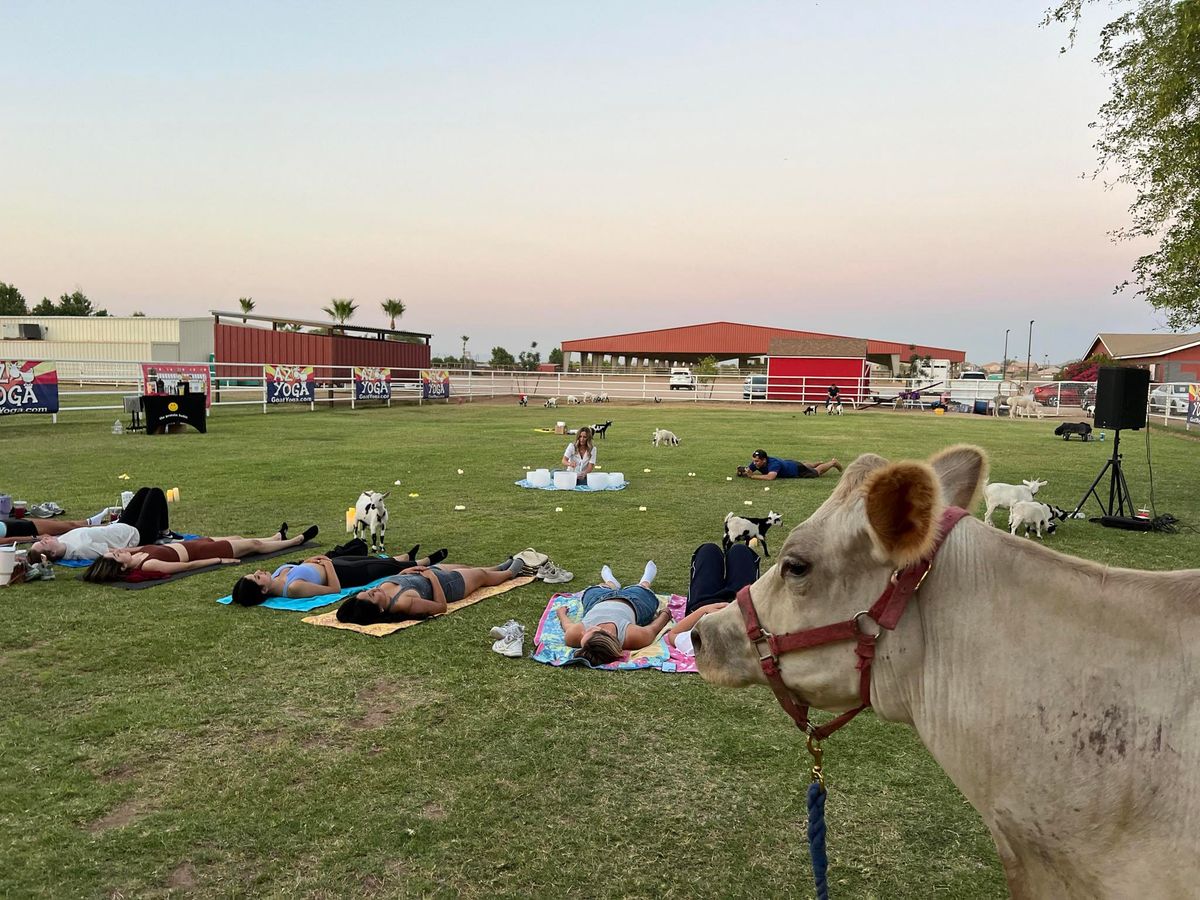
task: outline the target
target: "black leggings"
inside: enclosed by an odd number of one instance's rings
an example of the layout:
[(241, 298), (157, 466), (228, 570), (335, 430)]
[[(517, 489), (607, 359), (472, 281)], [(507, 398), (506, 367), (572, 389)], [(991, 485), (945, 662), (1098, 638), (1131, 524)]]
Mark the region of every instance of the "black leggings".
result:
[(169, 529), (168, 508), (166, 497), (162, 489), (157, 487), (142, 487), (135, 494), (133, 498), (123, 511), (118, 521), (135, 527), (139, 533), (139, 545), (148, 545), (156, 543)]
[(716, 543), (704, 543), (693, 553), (686, 614), (712, 603), (733, 600), (739, 589), (754, 582), (759, 577), (759, 556), (744, 543), (734, 543), (726, 553)]
[(399, 574), (402, 570), (414, 566), (413, 562), (401, 562), (394, 559), (369, 556), (340, 556), (330, 559), (342, 588), (359, 587), (381, 578)]

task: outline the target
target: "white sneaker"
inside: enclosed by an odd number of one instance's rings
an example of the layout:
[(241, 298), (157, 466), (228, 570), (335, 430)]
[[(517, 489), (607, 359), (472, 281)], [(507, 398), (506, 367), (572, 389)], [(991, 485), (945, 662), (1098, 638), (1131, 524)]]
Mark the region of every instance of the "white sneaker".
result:
[(503, 635), (492, 644), (492, 651), (511, 658), (518, 658), (523, 657), (523, 647), (525, 635), (524, 627), (511, 619), (510, 622), (492, 629), (493, 635), (498, 631)]
[(559, 567), (552, 562), (548, 560), (537, 569), (536, 577), (546, 583), (552, 584), (569, 582), (574, 578), (573, 573), (565, 570)]
[(513, 626), (520, 627), (518, 622), (510, 618), (504, 625), (494, 626), (490, 629), (490, 636), (495, 639), (506, 639)]

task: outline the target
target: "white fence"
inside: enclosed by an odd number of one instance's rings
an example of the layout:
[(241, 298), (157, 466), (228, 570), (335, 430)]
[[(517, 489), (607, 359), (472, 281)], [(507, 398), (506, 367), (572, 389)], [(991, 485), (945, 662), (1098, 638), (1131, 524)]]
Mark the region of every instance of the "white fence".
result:
[[(803, 376), (774, 378), (764, 373), (696, 376), (691, 384), (672, 384), (668, 373), (554, 373), (483, 370), (450, 370), (451, 402), (500, 397), (525, 397), (531, 406), (552, 403), (560, 408), (576, 403), (612, 401), (675, 403), (730, 402), (751, 405), (799, 403), (823, 408), (829, 384), (838, 384), (845, 409), (928, 407), (940, 402), (959, 412), (990, 412), (998, 399), (1031, 392), (1043, 415), (1078, 417), (1095, 402), (1095, 383), (1074, 382), (1019, 383), (969, 379), (932, 383), (920, 380)], [(60, 415), (86, 411), (123, 410), (125, 396), (141, 394), (141, 364), (121, 361), (58, 360)], [(257, 406), (269, 412), (262, 364), (201, 362), (210, 372), (213, 411), (222, 407)], [(310, 409), (320, 404), (356, 405), (352, 369), (347, 366), (313, 366), (315, 387)], [(1187, 415), (1187, 384), (1152, 385), (1149, 410), (1155, 420), (1185, 422)], [(421, 383), (417, 369), (392, 369), (392, 401), (422, 402)], [(378, 405), (378, 401), (359, 401), (366, 406)]]

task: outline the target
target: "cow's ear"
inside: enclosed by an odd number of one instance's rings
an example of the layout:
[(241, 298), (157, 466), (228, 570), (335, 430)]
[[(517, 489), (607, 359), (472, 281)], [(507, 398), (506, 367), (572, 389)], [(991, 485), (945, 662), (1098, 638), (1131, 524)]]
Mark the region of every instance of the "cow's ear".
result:
[(886, 466), (871, 473), (864, 484), (865, 506), (872, 541), (885, 558), (896, 568), (902, 568), (916, 562), (932, 552), (936, 539), (938, 520), (942, 507), (941, 491), (937, 476), (931, 467), (922, 463), (906, 462)]
[(985, 453), (979, 447), (963, 444), (948, 448), (931, 457), (930, 463), (939, 480), (943, 496), (948, 504), (971, 510), (988, 475), (988, 463)]

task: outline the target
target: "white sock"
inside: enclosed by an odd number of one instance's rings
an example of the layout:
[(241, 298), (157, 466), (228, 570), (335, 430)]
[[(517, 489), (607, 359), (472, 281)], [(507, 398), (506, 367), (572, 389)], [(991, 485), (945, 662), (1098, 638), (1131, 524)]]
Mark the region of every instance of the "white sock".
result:
[(89, 525), (96, 526), (101, 524), (108, 510), (106, 508), (86, 520)]
[(616, 584), (618, 588), (621, 587), (620, 582), (615, 577), (610, 567), (606, 564), (602, 566), (601, 573), (602, 582)]
[(656, 565), (653, 561), (649, 561), (646, 565), (643, 575), (640, 582), (650, 586), (657, 574), (657, 569)]

